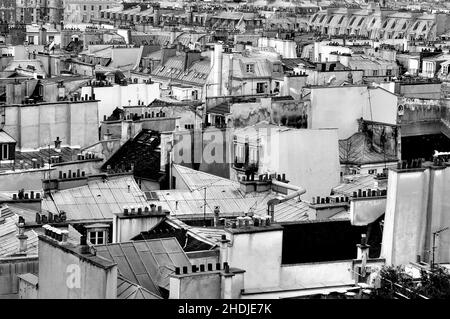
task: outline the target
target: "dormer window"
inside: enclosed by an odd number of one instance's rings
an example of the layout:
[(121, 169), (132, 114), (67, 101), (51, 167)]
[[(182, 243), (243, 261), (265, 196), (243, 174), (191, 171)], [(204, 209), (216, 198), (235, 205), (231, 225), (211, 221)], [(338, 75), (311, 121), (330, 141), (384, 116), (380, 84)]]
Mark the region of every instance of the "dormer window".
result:
[(246, 72), (249, 73), (254, 73), (254, 64), (247, 64), (246, 67)]
[(87, 233), (87, 239), (90, 244), (95, 245), (100, 245), (108, 243), (108, 241), (109, 225), (105, 224), (91, 224), (93, 225), (89, 225), (85, 226)]
[(282, 72), (281, 65), (282, 64), (273, 64), (273, 72)]

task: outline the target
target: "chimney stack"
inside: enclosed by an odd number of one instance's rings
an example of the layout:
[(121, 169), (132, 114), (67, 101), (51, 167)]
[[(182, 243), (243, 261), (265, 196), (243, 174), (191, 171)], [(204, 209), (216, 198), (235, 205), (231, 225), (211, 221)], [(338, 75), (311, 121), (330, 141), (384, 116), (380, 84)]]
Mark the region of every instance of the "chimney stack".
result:
[(220, 206), (215, 206), (214, 211), (214, 227), (218, 227), (219, 225), (219, 218), (220, 210)]
[(17, 237), (19, 240), (19, 253), (26, 253), (27, 249), (27, 241), (28, 237), (29, 236), (25, 235), (25, 220), (21, 217), (19, 217), (19, 220), (17, 225), (19, 231)]

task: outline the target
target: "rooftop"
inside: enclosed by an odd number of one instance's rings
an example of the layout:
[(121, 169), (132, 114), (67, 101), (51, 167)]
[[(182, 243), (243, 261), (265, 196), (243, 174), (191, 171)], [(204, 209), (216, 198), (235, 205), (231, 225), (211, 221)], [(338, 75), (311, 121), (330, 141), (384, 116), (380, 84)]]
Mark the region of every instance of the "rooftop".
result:
[(115, 213), (121, 213), (124, 206), (145, 206), (147, 203), (145, 195), (139, 188), (132, 175), (122, 175), (118, 176), (113, 176), (106, 179), (99, 179), (87, 181), (89, 185), (62, 190), (52, 193), (52, 195), (43, 199), (42, 204), (42, 208), (53, 213), (60, 211), (66, 211), (68, 221), (99, 221), (112, 220)]
[(144, 288), (151, 293), (161, 297), (162, 293), (161, 288), (169, 290), (169, 275), (175, 271), (175, 267), (190, 266), (190, 261), (175, 238), (163, 238), (156, 239), (95, 246), (96, 254), (117, 263), (119, 275), (123, 277), (127, 280)]

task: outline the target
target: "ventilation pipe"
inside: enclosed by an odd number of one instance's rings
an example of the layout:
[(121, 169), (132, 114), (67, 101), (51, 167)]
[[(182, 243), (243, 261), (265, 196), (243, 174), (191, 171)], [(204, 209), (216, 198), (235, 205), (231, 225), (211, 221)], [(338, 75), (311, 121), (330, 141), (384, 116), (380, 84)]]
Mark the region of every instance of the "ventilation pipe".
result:
[(300, 201), (300, 196), (306, 193), (306, 191), (304, 188), (294, 185), (289, 184), (273, 179), (272, 184), (277, 186), (286, 188), (294, 191), (293, 193), (286, 195), (288, 196), (282, 197), (274, 198), (268, 201), (267, 206), (268, 204), (268, 214), (271, 218), (271, 222), (274, 222), (274, 215), (275, 205), (285, 202), (298, 196)]

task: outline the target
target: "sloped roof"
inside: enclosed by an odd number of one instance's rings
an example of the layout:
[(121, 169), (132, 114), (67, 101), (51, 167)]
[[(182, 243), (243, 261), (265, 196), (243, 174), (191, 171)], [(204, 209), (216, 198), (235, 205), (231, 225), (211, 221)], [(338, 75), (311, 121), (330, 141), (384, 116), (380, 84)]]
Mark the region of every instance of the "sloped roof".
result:
[(16, 143), (16, 142), (9, 134), (4, 131), (0, 129), (0, 143)]
[[(205, 187), (206, 189), (206, 215), (209, 217), (213, 215), (215, 205), (220, 207), (220, 215), (224, 217), (235, 217), (252, 212), (258, 215), (267, 215), (267, 202), (271, 199), (281, 195), (273, 191), (243, 193), (240, 189), (240, 183), (217, 176), (178, 165), (174, 165), (174, 167), (189, 189), (163, 190), (154, 191), (159, 199), (155, 203), (170, 211), (172, 216), (184, 219), (203, 217), (204, 212), (203, 207), (205, 200)], [(306, 203), (297, 201), (299, 199), (292, 199), (275, 206), (275, 210), (274, 217), (276, 222), (283, 222), (304, 220), (308, 218), (309, 207)]]
[(175, 267), (191, 266), (191, 264), (188, 258), (175, 238), (161, 238), (157, 239), (118, 243), (96, 246), (95, 247), (97, 255), (117, 263), (118, 271), (121, 276), (133, 283), (137, 284), (152, 293), (161, 296), (160, 287), (169, 290), (169, 274), (174, 272)]
[[(353, 196), (353, 192), (360, 190), (364, 191), (368, 189), (375, 190), (375, 182), (376, 180), (374, 175), (366, 175), (352, 175), (348, 182), (343, 183), (333, 188), (333, 192), (339, 194), (349, 196)], [(386, 187), (379, 184), (378, 189), (386, 189)]]
[(111, 220), (115, 213), (121, 213), (124, 206), (145, 206), (147, 203), (145, 195), (139, 188), (132, 175), (120, 176), (111, 177), (105, 181), (100, 179), (91, 181), (85, 186), (62, 190), (52, 193), (52, 197), (47, 197), (42, 200), (42, 208), (51, 212), (66, 211), (68, 221), (79, 220)]
[(381, 163), (398, 160), (395, 156), (388, 154), (383, 154), (376, 151), (371, 147), (371, 143), (368, 137), (362, 132), (357, 132), (347, 139), (339, 141), (339, 146), (340, 160), (342, 164), (350, 164), (361, 165), (368, 164)]
[[(4, 257), (13, 255), (18, 253), (19, 248), (19, 240), (16, 235), (18, 234), (18, 230), (16, 225), (19, 220), (19, 215), (14, 215), (6, 218), (4, 222), (0, 224), (0, 257)], [(25, 231), (25, 235), (28, 236), (27, 243), (27, 249), (26, 253), (29, 255), (37, 255), (38, 247), (38, 237), (37, 233), (33, 230), (28, 230), (30, 231)]]
[(117, 299), (162, 299), (158, 294), (153, 293), (141, 286), (132, 282), (121, 276), (118, 276), (117, 285)]
[(184, 55), (180, 55), (169, 58), (165, 64), (157, 67), (152, 71), (151, 75), (155, 77), (159, 77), (176, 82), (183, 83), (198, 85), (203, 86), (206, 82), (211, 70), (210, 61), (208, 58), (206, 58), (193, 62), (191, 66), (190, 65), (188, 69), (184, 70)]

